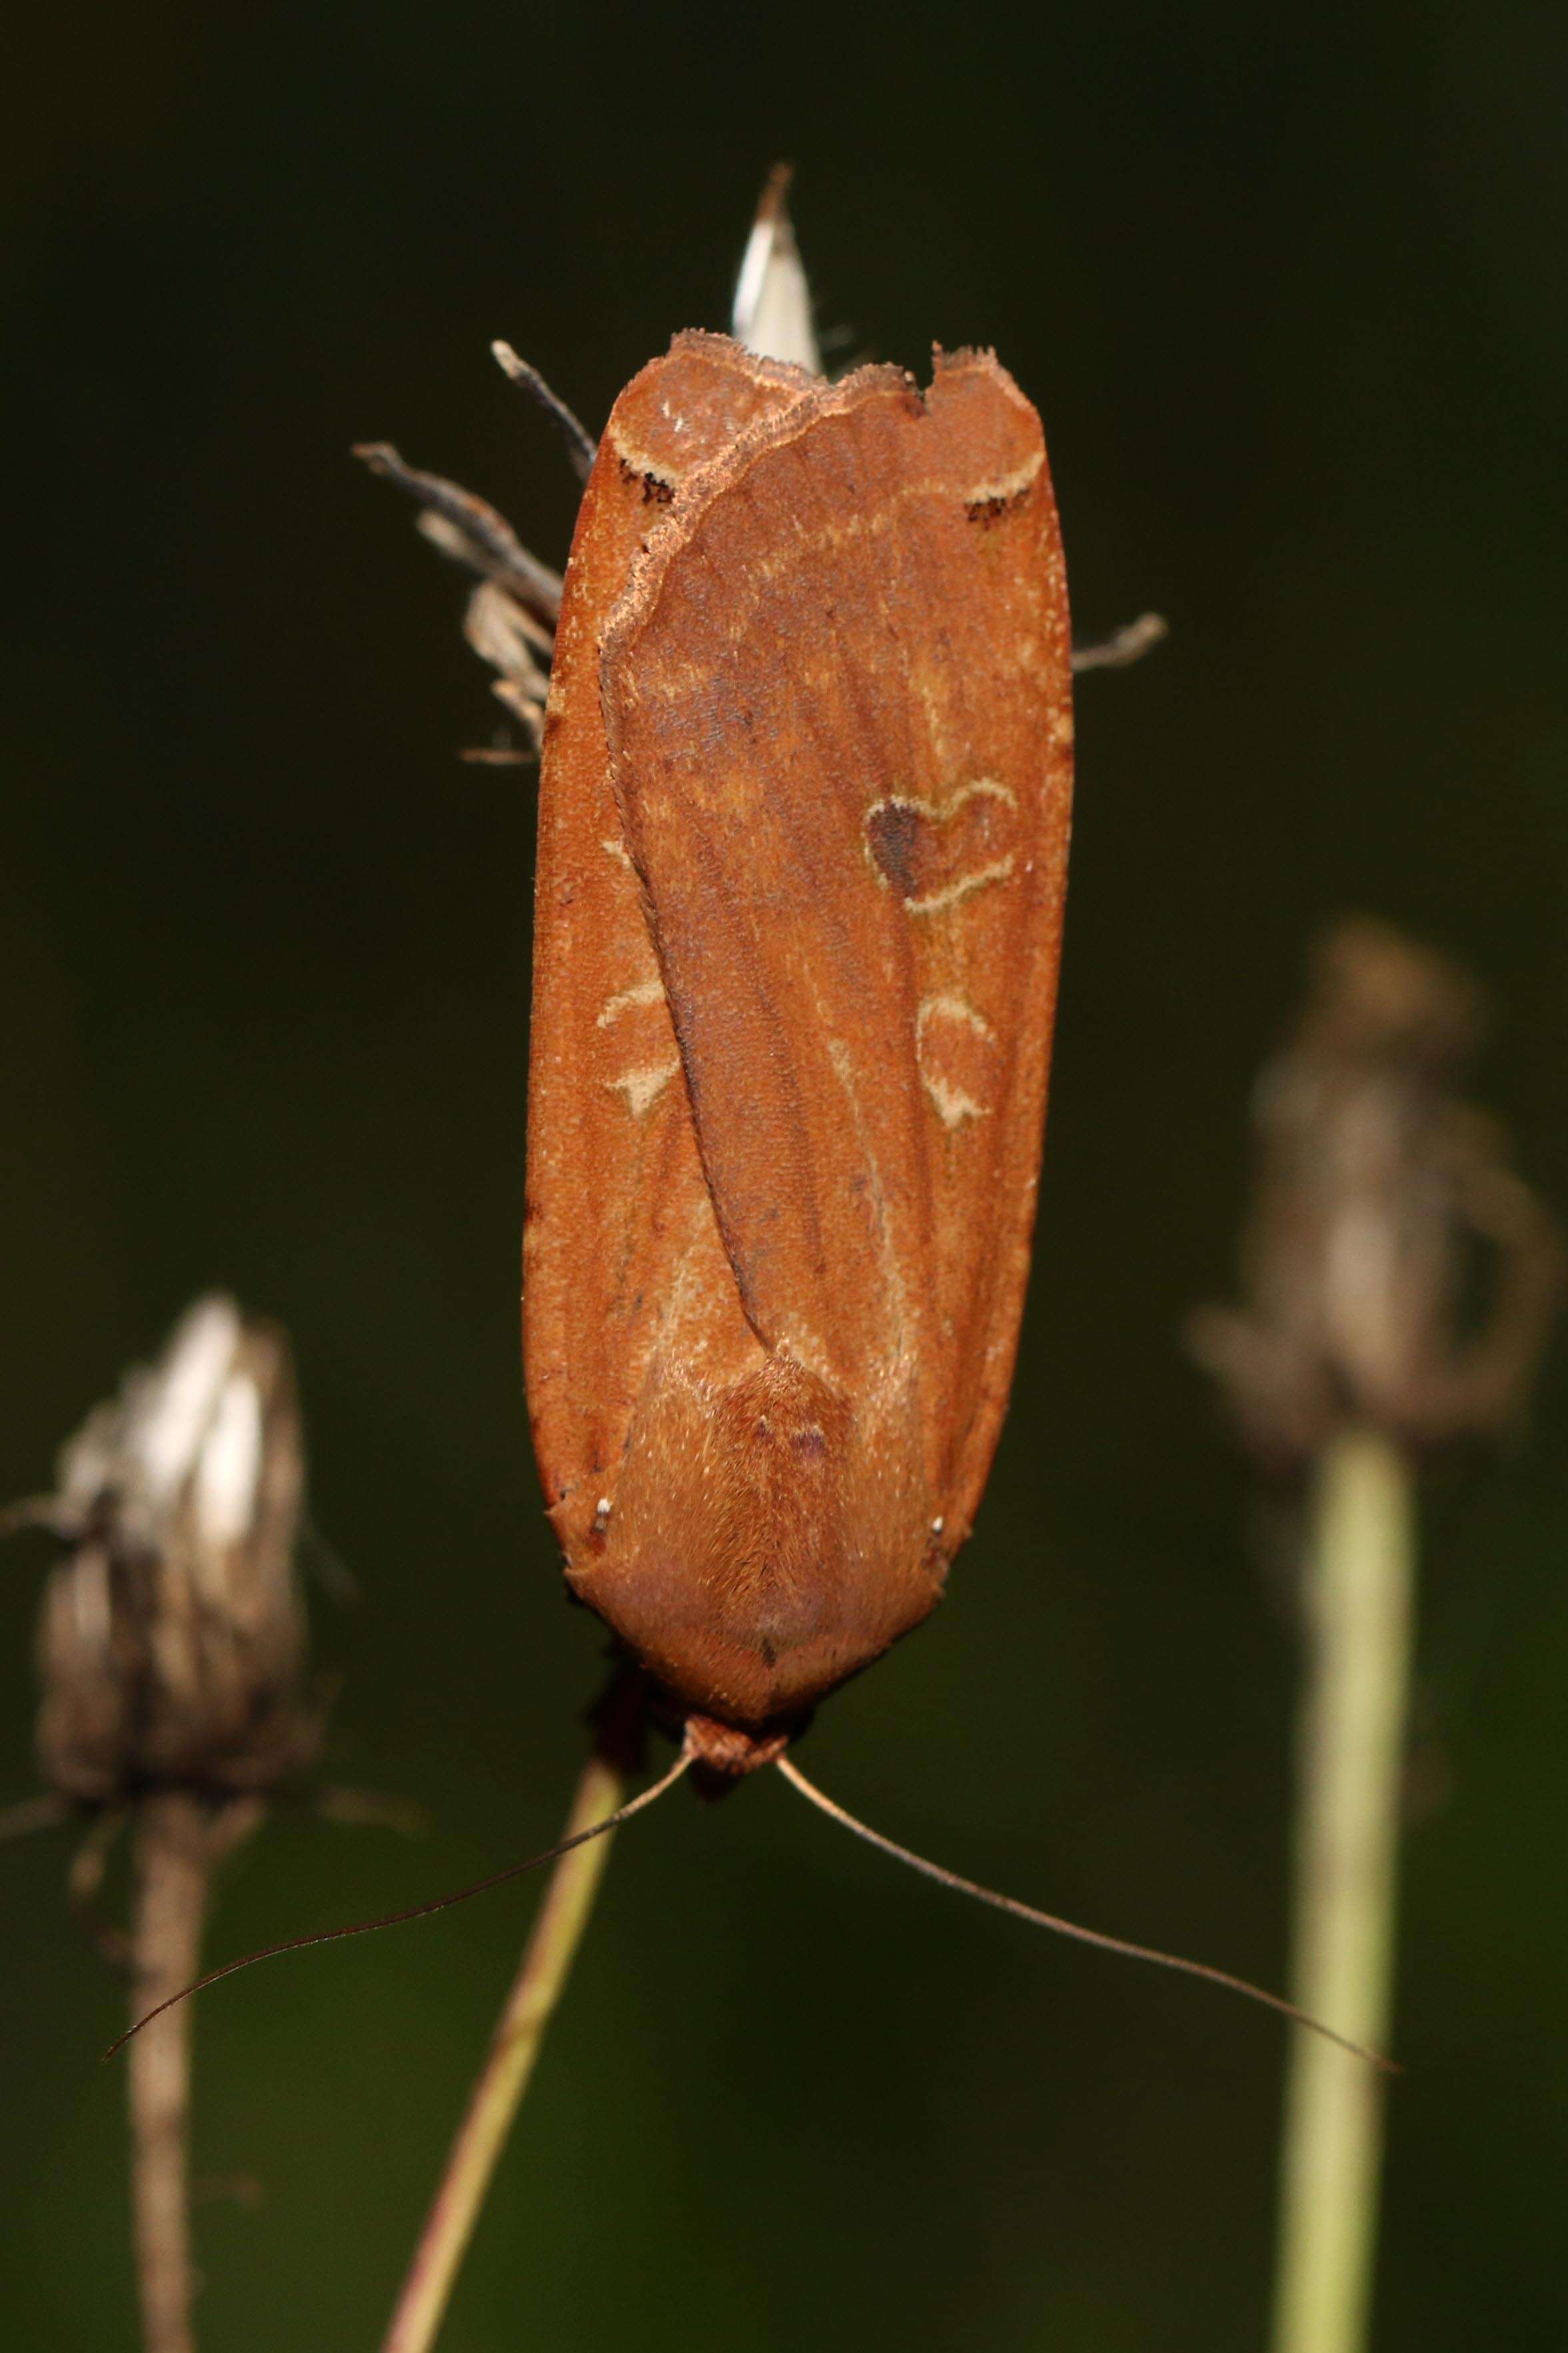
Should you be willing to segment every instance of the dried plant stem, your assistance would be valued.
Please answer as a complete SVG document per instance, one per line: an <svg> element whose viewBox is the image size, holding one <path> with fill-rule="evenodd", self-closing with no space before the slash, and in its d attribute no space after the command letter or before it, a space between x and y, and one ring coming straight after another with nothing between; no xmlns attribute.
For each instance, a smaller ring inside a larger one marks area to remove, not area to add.
<svg viewBox="0 0 1568 2353"><path fill-rule="evenodd" d="M434 2343L478 2216L589 1915L613 1838L613 1831L572 1850L556 1863L421 2235L384 2343L383 2353L426 2353ZM593 1828L624 1802L627 1778L626 1765L596 1749L584 1767L562 1836L569 1838Z"/></svg>
<svg viewBox="0 0 1568 2353"><path fill-rule="evenodd" d="M1320 1457L1305 1568L1308 1657L1300 1719L1292 1995L1301 2007L1362 2044L1386 2048L1391 2009L1399 1820L1416 1549L1413 1471L1400 1447L1366 1429L1337 1436ZM1378 2075L1316 2036L1294 2034L1284 2125L1281 2222L1273 2353L1359 2353L1365 2338L1373 2269L1383 2129L1383 2084Z"/></svg>
<svg viewBox="0 0 1568 2353"><path fill-rule="evenodd" d="M154 2022L131 2047L129 2064L134 2246L145 2353L194 2353L188 2181L192 2006L181 2003ZM132 1943L132 2018L177 1992L196 1976L213 1860L208 1821L200 1800L182 1792L153 1794L138 1809L135 1837L135 1907Z"/></svg>

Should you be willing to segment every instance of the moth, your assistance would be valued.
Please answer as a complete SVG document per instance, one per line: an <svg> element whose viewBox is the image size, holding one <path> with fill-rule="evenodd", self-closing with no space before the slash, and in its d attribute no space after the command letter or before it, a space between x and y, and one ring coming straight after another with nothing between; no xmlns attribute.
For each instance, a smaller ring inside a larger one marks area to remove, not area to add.
<svg viewBox="0 0 1568 2353"><path fill-rule="evenodd" d="M616 402L588 480L566 571L542 739L522 1304L526 1382L536 1454L572 1591L604 1618L683 1721L689 1753L725 1775L773 1760L819 1700L930 1614L971 1525L996 1445L1016 1356L1038 1182L1069 836L1073 732L1068 597L1058 517L1037 412L989 352L937 352L929 389L893 366L865 367L836 384L709 332L683 332Z"/></svg>
<svg viewBox="0 0 1568 2353"><path fill-rule="evenodd" d="M548 1851L405 1913L289 1940L216 1971L430 1914L549 1862L647 1809L692 1765L720 1787L770 1763L840 1825L939 1882L1077 1940L1206 1978L1300 2020L1294 2006L1224 1971L1076 1925L962 1878L868 1828L806 1779L785 1752L821 1700L931 1614L973 1522L1000 1435L1017 1346L1037 1194L1061 940L1072 791L1072 670L1129 663L1165 633L1155 615L1074 654L1058 515L1038 414L991 352L936 350L929 388L892 365L828 378L738 339L688 331L625 387L596 445L509 345L494 346L505 370L544 403L586 467L586 484L561 590L489 507L375 443L358 453L419 501L427 534L480 579L468 632L541 751L523 1269L523 1355L533 1444L570 1589L608 1624L681 1737L676 1765L633 1798ZM741 279L760 315L773 264L799 271L776 174ZM490 610L499 591L553 656L542 714L538 668ZM769 332L813 351L803 278Z"/></svg>

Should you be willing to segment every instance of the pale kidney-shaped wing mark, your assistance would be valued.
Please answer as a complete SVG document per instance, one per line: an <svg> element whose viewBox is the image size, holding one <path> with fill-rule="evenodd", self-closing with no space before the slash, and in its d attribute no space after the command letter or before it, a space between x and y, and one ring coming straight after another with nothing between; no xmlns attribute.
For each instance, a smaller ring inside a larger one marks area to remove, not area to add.
<svg viewBox="0 0 1568 2353"><path fill-rule="evenodd" d="M942 805L911 796L891 795L872 804L865 818L866 852L880 881L893 892L909 914L924 917L942 913L989 885L1007 881L1016 870L1018 816L1015 794L994 779L981 778L960 787Z"/></svg>

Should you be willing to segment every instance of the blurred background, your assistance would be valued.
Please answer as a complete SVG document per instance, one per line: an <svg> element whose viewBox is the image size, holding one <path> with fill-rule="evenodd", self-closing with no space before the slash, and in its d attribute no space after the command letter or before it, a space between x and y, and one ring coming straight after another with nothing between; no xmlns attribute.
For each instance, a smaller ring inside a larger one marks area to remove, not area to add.
<svg viewBox="0 0 1568 2353"><path fill-rule="evenodd" d="M462 588L346 451L374 437L495 498L541 555L563 560L576 491L556 442L487 357L508 335L595 427L622 382L681 325L721 325L757 187L775 155L796 162L795 221L835 353L922 364L931 340L993 342L1045 414L1081 632L1159 607L1173 638L1139 670L1080 684L1081 795L1037 1262L1013 1411L987 1502L938 1619L822 1713L804 1761L847 1805L953 1866L1097 1925L1281 1980L1294 1648L1250 1537L1254 1487L1178 1337L1188 1308L1232 1290L1252 1076L1290 1017L1310 936L1347 908L1386 915L1471 966L1500 1010L1480 1085L1548 1198L1568 1205L1568 712L1563 695L1567 19L1505 0L1260 11L1219 0L1044 11L359 5L236 11L155 0L37 25L1 162L12 611L0 668L5 749L0 1496L47 1484L56 1444L206 1284L284 1320L299 1354L317 1523L359 1599L315 1598L320 1655L341 1682L330 1769L430 1808L419 1841L281 1811L225 1879L212 1957L439 1892L545 1842L565 1802L601 1666L595 1622L564 1605L527 1446L516 1341L533 776L458 764L496 724L486 676L458 638ZM1265 2014L965 1906L852 1845L766 1778L715 1810L679 1796L626 1834L455 2305L444 2348L919 2348L1247 2353L1266 2327L1283 2034ZM1428 1487L1418 1709L1423 1809L1408 1837L1378 2344L1386 2348L1533 2348L1563 2339L1568 1477L1561 1357L1510 1453L1458 1462ZM374 2344L535 1899L526 1884L397 1934L283 1962L206 1997L196 2032L203 2342L226 2352ZM121 2076L94 2055L121 2021L121 1991L67 1920L62 1832L2 1849L0 2296L8 2342L37 2351L132 2343ZM0 1581L0 1798L32 1789L30 1643L44 1541L12 1546Z"/></svg>

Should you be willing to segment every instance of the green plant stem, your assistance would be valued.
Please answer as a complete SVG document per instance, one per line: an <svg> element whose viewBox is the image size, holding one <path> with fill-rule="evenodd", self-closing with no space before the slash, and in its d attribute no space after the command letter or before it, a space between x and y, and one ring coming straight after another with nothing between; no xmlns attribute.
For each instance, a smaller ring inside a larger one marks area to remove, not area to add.
<svg viewBox="0 0 1568 2353"><path fill-rule="evenodd" d="M1305 1565L1306 1665L1300 1728L1292 1994L1300 2007L1360 2043L1386 2048L1391 2011L1398 1841L1416 1549L1414 1473L1400 1448L1368 1430L1352 1430L1332 1441L1319 1461ZM1383 2082L1374 2071L1315 2035L1293 2031L1284 2125L1281 2217L1273 2353L1359 2353L1365 2341L1373 2272L1383 2130Z"/></svg>
<svg viewBox="0 0 1568 2353"><path fill-rule="evenodd" d="M427 2353L441 2326L456 2275L477 2223L478 2216L593 1905L614 1832L575 1848L557 1861L410 2266L383 2347L383 2353ZM563 1834L569 1838L595 1826L622 1805L628 1778L625 1765L596 1749L583 1772Z"/></svg>

